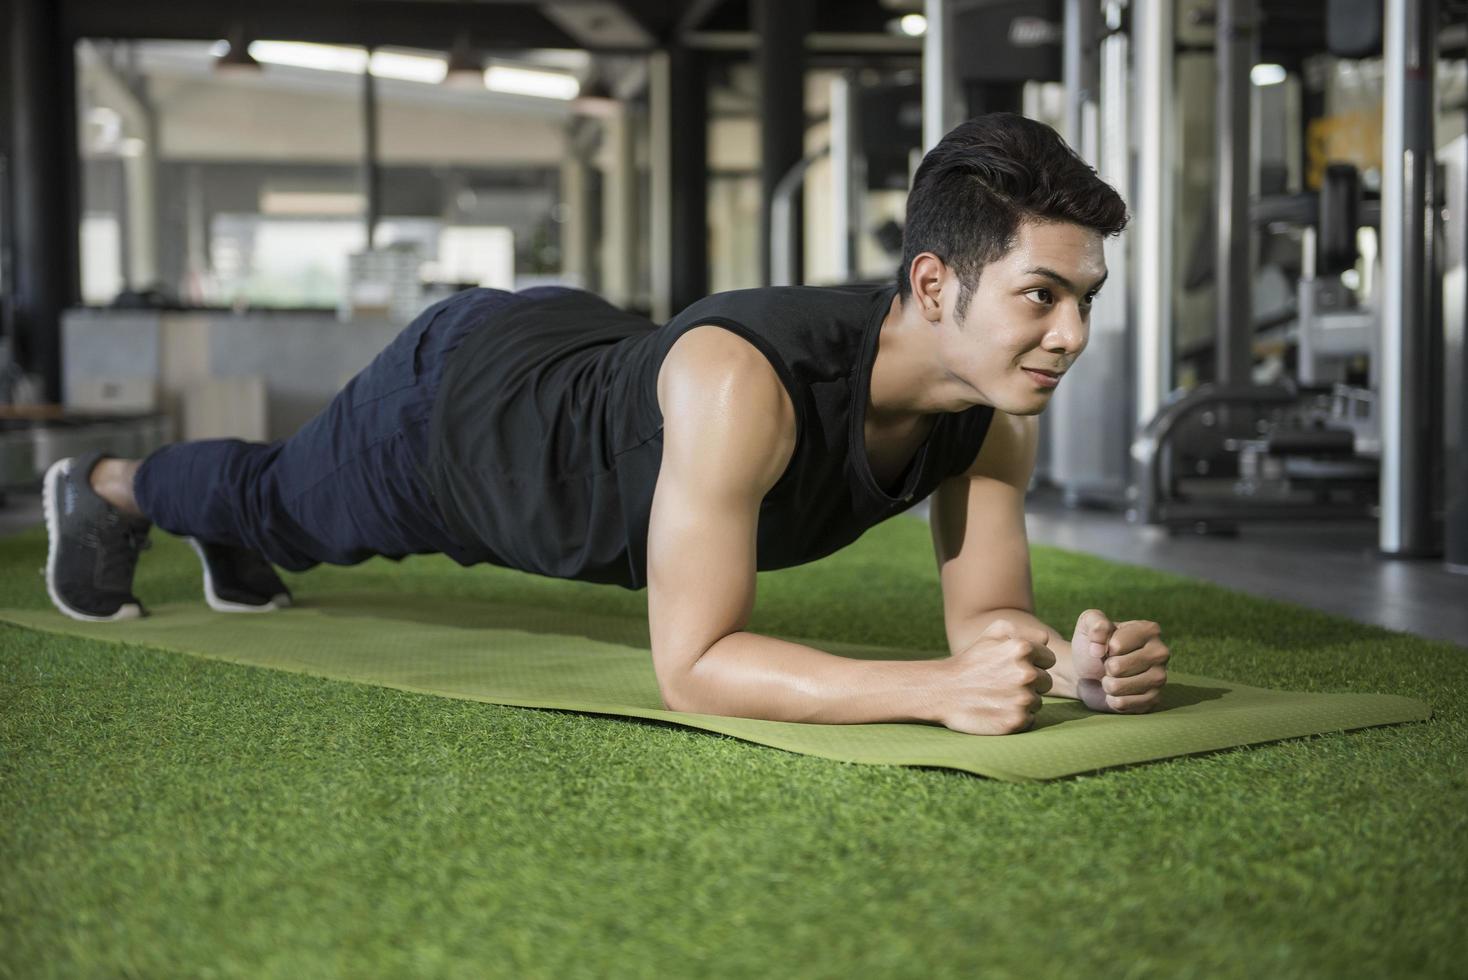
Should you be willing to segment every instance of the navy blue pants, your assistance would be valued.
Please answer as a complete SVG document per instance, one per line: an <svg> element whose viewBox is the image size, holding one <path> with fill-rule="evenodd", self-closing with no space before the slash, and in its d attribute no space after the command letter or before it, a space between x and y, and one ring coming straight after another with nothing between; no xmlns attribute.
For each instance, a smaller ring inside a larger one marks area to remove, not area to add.
<svg viewBox="0 0 1468 980"><path fill-rule="evenodd" d="M468 334L497 313L538 296L561 292L560 287L538 287L517 293L482 289L465 290L428 308L407 327L313 419L290 438L267 444L227 439L175 443L149 454L137 472L133 490L140 510L162 530L207 541L255 549L281 568L299 572L321 563L351 565L377 555L393 558L422 553L444 553L463 564L475 564L484 550L473 542L454 541L423 476L428 454L430 418L446 359Z"/></svg>

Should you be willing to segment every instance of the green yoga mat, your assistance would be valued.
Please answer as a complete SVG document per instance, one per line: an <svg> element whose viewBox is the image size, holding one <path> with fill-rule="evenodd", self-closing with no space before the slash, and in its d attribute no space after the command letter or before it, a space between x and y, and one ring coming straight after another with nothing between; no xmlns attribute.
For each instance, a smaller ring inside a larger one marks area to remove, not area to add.
<svg viewBox="0 0 1468 980"><path fill-rule="evenodd" d="M122 623L84 624L51 611L0 610L0 620L43 631L139 645L226 661L467 700L663 720L788 750L848 762L945 767L1010 781L1042 780L1191 754L1302 736L1425 719L1431 711L1422 703L1396 695L1280 693L1174 671L1160 709L1142 717L1094 714L1073 701L1047 698L1032 731L1003 737L972 736L922 724L812 725L679 712L662 709L648 648L646 624L628 619L486 603L385 594L319 594L295 609L263 615L213 613L198 603L159 606L145 619ZM805 640L814 646L840 655L878 659L930 659L935 653Z"/></svg>

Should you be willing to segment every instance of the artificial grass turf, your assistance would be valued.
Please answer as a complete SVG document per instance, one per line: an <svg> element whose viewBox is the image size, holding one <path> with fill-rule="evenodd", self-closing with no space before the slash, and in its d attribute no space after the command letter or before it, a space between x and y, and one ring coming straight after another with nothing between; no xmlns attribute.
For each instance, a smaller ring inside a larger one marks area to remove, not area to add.
<svg viewBox="0 0 1468 980"><path fill-rule="evenodd" d="M17 975L963 975L1274 976L1457 975L1468 952L1460 924L1468 890L1465 701L1468 652L1164 575L1036 548L1038 614L1064 632L1085 607L1161 622L1180 670L1281 689L1401 693L1431 703L1432 722L1273 745L1047 784L1004 785L945 771L847 765L777 752L724 737L643 722L460 702L0 628L0 972ZM941 606L925 528L905 519L880 525L849 550L809 567L762 575L753 629L909 648L942 647ZM645 616L645 595L421 559L315 571L290 581L299 596L342 586L486 598L631 617ZM0 606L43 606L43 535L0 540ZM138 592L152 603L198 595L198 571L174 541L162 540L140 569Z"/></svg>
<svg viewBox="0 0 1468 980"><path fill-rule="evenodd" d="M806 724L666 710L659 693L645 620L619 616L568 615L565 609L387 592L316 593L307 604L282 615L222 618L196 601L153 606L153 616L124 623L80 623L52 610L0 608L0 620L51 633L140 646L420 693L525 707L553 708L674 722L806 754L847 762L940 766L1013 781L1056 778L1131 764L1288 738L1424 719L1430 714L1423 702L1394 695L1276 692L1172 670L1156 711L1132 717L1093 713L1074 700L1047 697L1032 729L1010 738L978 738L929 724ZM848 658L931 659L941 651L913 651L785 636Z"/></svg>

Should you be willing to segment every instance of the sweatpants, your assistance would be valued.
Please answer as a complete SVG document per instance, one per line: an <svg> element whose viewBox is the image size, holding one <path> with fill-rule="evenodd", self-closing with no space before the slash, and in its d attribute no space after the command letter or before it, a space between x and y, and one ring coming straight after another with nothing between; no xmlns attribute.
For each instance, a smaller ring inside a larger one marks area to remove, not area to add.
<svg viewBox="0 0 1468 980"><path fill-rule="evenodd" d="M432 410L447 359L469 333L515 305L561 291L559 287L537 287L517 293L477 288L463 291L427 308L334 397L325 409L291 437L266 444L227 439L182 442L163 447L146 457L135 475L134 492L139 509L162 530L210 542L253 549L281 568L300 572L321 563L352 565L378 555L398 560L409 554L444 553L465 566L482 560L483 548L454 538L425 480Z"/></svg>

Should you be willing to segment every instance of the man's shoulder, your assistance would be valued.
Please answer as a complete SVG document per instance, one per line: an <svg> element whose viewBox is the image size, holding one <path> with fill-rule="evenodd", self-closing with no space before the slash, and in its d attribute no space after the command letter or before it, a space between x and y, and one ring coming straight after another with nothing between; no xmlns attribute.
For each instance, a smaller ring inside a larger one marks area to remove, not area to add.
<svg viewBox="0 0 1468 980"><path fill-rule="evenodd" d="M726 386L760 397L759 387L784 388L777 371L767 356L745 336L715 324L697 324L684 331L672 345L660 371L660 385L664 376L686 379L695 384L712 388Z"/></svg>
<svg viewBox="0 0 1468 980"><path fill-rule="evenodd" d="M751 473L765 474L756 480L766 491L788 462L796 439L796 403L769 360L741 337L719 327L696 327L683 334L669 352L658 375L657 396L666 429L683 433L683 442L691 439L705 446L708 452L738 450L734 455L746 457ZM779 463L771 473L766 473L765 464Z"/></svg>

